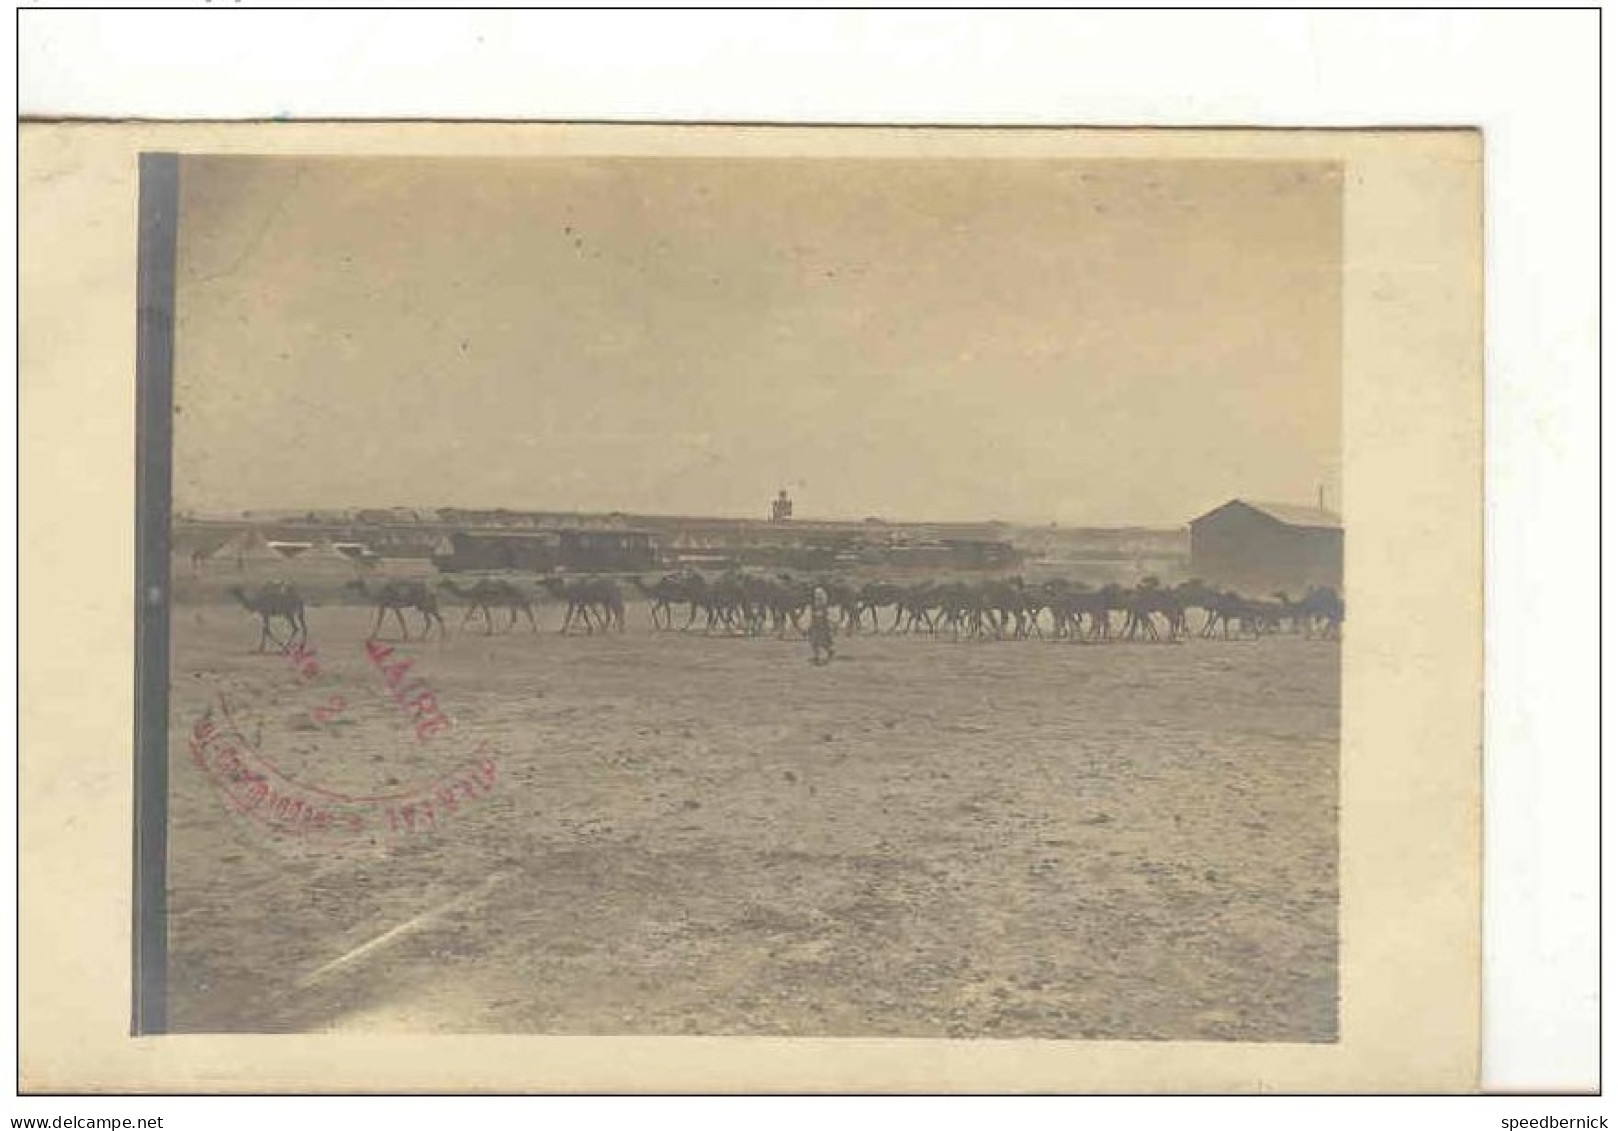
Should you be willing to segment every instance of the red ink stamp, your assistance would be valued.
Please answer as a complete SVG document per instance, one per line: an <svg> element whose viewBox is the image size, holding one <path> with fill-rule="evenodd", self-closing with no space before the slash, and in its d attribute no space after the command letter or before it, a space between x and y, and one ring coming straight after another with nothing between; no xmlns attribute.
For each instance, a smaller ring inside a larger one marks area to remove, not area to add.
<svg viewBox="0 0 1618 1131"><path fill-rule="evenodd" d="M411 677L413 660L403 657L397 658L394 647L370 640L365 647L372 664L380 674L390 697L407 716L419 741L450 730L454 723L440 710L435 693L422 681Z"/></svg>
<svg viewBox="0 0 1618 1131"><path fill-rule="evenodd" d="M370 687L336 686L339 665L329 664L304 642L283 652L290 675L271 686L217 692L191 726L188 741L190 759L228 809L281 835L393 836L433 833L491 795L499 774L487 741L468 743L461 754L455 752L456 723L416 665L415 659L394 646L368 641L361 646L364 667L370 668Z"/></svg>

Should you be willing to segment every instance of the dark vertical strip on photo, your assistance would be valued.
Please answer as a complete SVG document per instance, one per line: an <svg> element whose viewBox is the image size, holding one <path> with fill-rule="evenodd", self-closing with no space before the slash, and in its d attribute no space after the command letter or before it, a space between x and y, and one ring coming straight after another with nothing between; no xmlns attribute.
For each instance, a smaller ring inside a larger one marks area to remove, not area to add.
<svg viewBox="0 0 1618 1131"><path fill-rule="evenodd" d="M140 158L137 284L135 678L133 1003L131 1029L136 1035L167 1031L166 837L168 780L169 585L172 438L172 373L179 159L177 154L142 154Z"/></svg>

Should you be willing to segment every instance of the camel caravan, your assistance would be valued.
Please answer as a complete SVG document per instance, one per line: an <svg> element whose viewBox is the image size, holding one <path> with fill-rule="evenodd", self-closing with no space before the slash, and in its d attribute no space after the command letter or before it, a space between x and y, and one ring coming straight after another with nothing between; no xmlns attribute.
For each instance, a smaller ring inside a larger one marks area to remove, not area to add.
<svg viewBox="0 0 1618 1131"><path fill-rule="evenodd" d="M1045 640L1075 643L1178 642L1193 636L1230 641L1287 633L1328 640L1338 639L1344 617L1344 600L1330 587L1315 587L1296 600L1281 592L1260 600L1193 580L1168 587L1150 576L1132 587L1110 584L1099 587L1058 579L1029 583L1018 577L975 580L873 581L857 584L834 577L799 577L732 569L711 578L688 568L650 581L632 577L627 585L644 597L653 631L736 637L804 637L816 589L825 593L834 630L848 636L867 634L922 636L960 641ZM390 624L409 641L412 621L419 618L418 639L447 636L440 593L464 606L459 629L480 629L484 635L520 629L541 632L534 604L548 598L564 607L560 635L625 632L625 590L616 579L591 577L538 579L531 589L508 579L484 578L465 586L454 580L351 580L343 588L374 606L371 639ZM285 621L293 630L283 646L308 637L304 599L284 580L249 591L235 586L231 591L238 603L261 619L260 652L270 640L280 643L271 621Z"/></svg>
<svg viewBox="0 0 1618 1131"><path fill-rule="evenodd" d="M817 586L829 595L837 629L846 635L862 633L916 634L960 640L1038 639L1100 642L1118 640L1176 641L1192 634L1190 611L1204 613L1196 634L1205 638L1253 638L1283 631L1332 640L1339 635L1344 613L1343 601L1332 588L1316 587L1296 602L1281 592L1264 601L1213 588L1195 579L1169 588L1148 577L1131 589L1113 583L1099 588L1059 579L1030 584L1018 577L972 581L869 582L858 586L832 578L797 579L783 573L768 577L733 570L712 581L693 571L666 574L655 583L633 582L648 602L653 630L751 636L805 634L804 619Z"/></svg>

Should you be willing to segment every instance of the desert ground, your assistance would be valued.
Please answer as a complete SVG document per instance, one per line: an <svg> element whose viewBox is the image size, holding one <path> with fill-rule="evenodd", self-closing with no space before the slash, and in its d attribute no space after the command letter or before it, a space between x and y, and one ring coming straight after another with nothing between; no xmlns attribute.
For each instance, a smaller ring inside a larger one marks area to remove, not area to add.
<svg viewBox="0 0 1618 1131"><path fill-rule="evenodd" d="M400 642L391 623L385 665L409 661L412 687L431 689L446 728L422 738L365 644L374 614L357 603L310 607L310 668L274 651L257 654L258 623L240 608L178 588L173 615L169 833L170 1026L177 1032L360 1031L1333 1041L1337 1032L1339 646L1284 633L1255 640L1099 644L840 636L836 661L816 668L803 641L652 632L646 606L633 601L623 635L558 636L559 607L543 606L540 631L463 631L452 605L448 640ZM286 827L242 807L191 743L222 701L236 704L239 736L293 788L330 798L400 797L486 761L487 776L422 822L367 809L360 827Z"/></svg>

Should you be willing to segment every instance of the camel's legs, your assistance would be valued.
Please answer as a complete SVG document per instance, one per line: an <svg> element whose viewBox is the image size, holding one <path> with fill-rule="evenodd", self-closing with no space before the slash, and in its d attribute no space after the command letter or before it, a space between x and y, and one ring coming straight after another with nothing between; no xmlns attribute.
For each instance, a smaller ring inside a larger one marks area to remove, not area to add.
<svg viewBox="0 0 1618 1131"><path fill-rule="evenodd" d="M392 609L398 623L403 639L407 641L410 639L407 622L404 617L400 606L394 605Z"/></svg>

